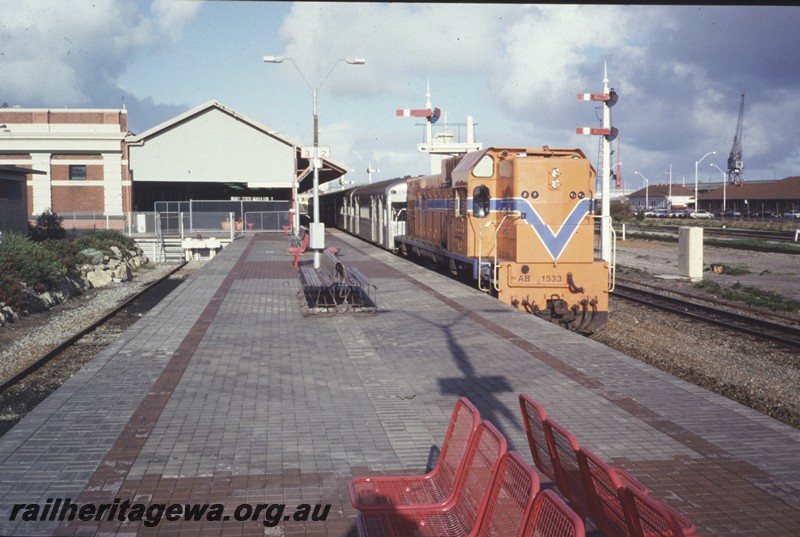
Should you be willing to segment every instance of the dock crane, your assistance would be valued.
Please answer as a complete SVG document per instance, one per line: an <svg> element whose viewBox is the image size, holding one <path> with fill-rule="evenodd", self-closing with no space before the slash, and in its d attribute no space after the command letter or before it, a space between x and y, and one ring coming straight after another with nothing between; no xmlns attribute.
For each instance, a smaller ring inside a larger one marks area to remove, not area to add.
<svg viewBox="0 0 800 537"><path fill-rule="evenodd" d="M743 171L744 167L742 152L742 140L743 118L745 93L742 93L741 97L738 120L737 127L728 161L728 179L731 184L742 185L744 181Z"/></svg>

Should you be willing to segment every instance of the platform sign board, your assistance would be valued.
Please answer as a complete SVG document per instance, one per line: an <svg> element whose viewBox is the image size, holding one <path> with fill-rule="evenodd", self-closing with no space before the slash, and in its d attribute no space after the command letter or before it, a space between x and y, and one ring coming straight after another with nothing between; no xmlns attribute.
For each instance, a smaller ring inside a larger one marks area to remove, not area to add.
<svg viewBox="0 0 800 537"><path fill-rule="evenodd" d="M309 159L314 158L314 146L300 146L300 154L301 158ZM317 146L317 158L330 158L331 152L329 146Z"/></svg>

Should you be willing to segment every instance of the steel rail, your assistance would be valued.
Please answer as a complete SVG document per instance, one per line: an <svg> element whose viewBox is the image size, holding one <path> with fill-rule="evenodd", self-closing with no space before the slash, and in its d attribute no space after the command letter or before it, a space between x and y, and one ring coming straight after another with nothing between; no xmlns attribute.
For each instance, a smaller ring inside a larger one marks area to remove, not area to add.
<svg viewBox="0 0 800 537"><path fill-rule="evenodd" d="M148 285L94 322L93 323L77 332L26 366L22 368L0 384L0 393L4 392L36 371L77 342L77 341L106 323L155 286L164 281L184 267L187 263L183 262L174 269L158 279L151 282Z"/></svg>
<svg viewBox="0 0 800 537"><path fill-rule="evenodd" d="M778 343L794 349L800 349L800 329L789 326L696 303L691 301L675 298L659 293L618 283L611 295L683 316L688 318L750 335L768 341Z"/></svg>

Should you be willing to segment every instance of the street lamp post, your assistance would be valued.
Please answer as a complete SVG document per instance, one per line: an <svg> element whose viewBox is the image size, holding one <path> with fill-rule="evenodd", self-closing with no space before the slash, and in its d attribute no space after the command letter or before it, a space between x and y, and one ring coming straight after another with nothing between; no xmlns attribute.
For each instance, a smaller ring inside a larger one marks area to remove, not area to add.
<svg viewBox="0 0 800 537"><path fill-rule="evenodd" d="M338 63L342 61L352 65L363 65L367 61L362 58L340 58L334 61L327 73L320 83L315 87L310 84L293 59L289 57L275 56L264 56L263 61L269 63L281 63L285 60L290 61L300 76L312 92L313 110L313 156L312 160L313 172L313 217L312 224L309 230L310 234L310 245L314 253L313 262L314 268L319 268L321 253L324 248L324 224L319 223L319 170L321 163L319 156L319 142L317 103L317 93Z"/></svg>
<svg viewBox="0 0 800 537"><path fill-rule="evenodd" d="M645 183L646 198L645 207L645 211L649 210L649 181L647 177L646 177L641 173L637 171L633 172L639 175L644 179Z"/></svg>
<svg viewBox="0 0 800 537"><path fill-rule="evenodd" d="M726 186L727 182L725 172L721 169L715 164L711 162L710 166L715 168L720 171L723 177L723 194L722 213L726 212Z"/></svg>
<svg viewBox="0 0 800 537"><path fill-rule="evenodd" d="M695 182L694 211L696 214L699 210L698 187L698 169L699 163L701 163L704 159L710 155L716 154L715 150L707 153L700 159L695 162Z"/></svg>

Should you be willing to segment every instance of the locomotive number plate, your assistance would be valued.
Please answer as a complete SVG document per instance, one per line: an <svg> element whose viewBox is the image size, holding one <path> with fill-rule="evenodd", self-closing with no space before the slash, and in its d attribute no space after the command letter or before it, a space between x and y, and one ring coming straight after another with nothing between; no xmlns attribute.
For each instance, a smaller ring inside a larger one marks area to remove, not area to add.
<svg viewBox="0 0 800 537"><path fill-rule="evenodd" d="M555 284L563 282L563 276L559 274L547 274L541 276L541 283L546 284Z"/></svg>

